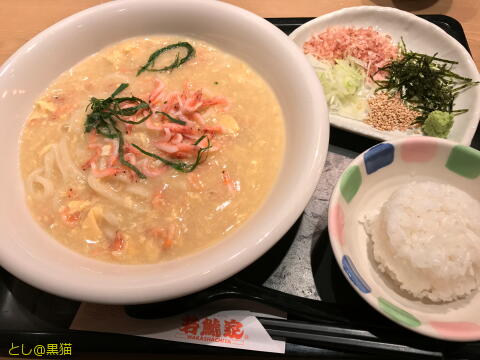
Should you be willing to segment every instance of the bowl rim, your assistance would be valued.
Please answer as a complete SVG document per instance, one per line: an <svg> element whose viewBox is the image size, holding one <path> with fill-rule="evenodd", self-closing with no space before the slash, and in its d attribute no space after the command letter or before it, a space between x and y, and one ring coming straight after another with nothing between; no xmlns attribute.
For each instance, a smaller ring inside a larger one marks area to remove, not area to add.
<svg viewBox="0 0 480 360"><path fill-rule="evenodd" d="M125 288L120 296L113 299L109 289L91 288L86 293L87 284L80 289L69 283L56 283L53 274L51 279L45 269L39 269L35 272L22 266L22 260L7 251L0 252L0 265L18 278L42 290L68 298L99 303L118 304L136 304L175 298L195 292L220 282L235 274L255 261L268 250L282 237L301 214L314 191L324 165L328 148L329 125L327 121L322 121L326 112L326 104L317 101L311 107L311 118L319 120L319 127L322 131L315 135L311 163L305 169L302 179L298 184L287 211L278 214L275 226L266 233L259 234L255 246L235 254L229 254L228 259L219 261L223 267L218 264L212 265L213 269L202 273L198 272L180 280L175 283L180 289L169 289L168 297L158 295L162 286L149 287ZM164 2L176 7L187 6L207 6L213 11L218 10L236 17L242 17L242 21L247 21L256 26L278 42L279 46L287 50L304 75L303 84L314 94L324 94L313 71L293 42L280 30L263 18L246 10L224 2L208 0L175 0L175 2ZM145 11L161 7L163 3L149 0L119 0L98 5L79 12L59 21L36 35L10 56L0 68L0 84L3 75L36 43L48 40L51 35L84 19L97 16L98 11L113 11L131 6L137 7L142 6ZM132 265L110 264L115 267L127 267ZM148 265L134 265L139 267Z"/></svg>
<svg viewBox="0 0 480 360"><path fill-rule="evenodd" d="M386 13L396 16L400 16L415 22L419 22L424 24L430 28L430 30L440 37L460 53L466 68L474 74L471 80L480 81L480 75L471 54L454 38L442 29L429 21L414 14L406 11L391 7L363 5L364 6L356 6L348 7L325 14L308 21L296 28L289 36L295 43L299 34L305 31L317 27L325 21L337 17L341 17L348 14L365 13L370 13L379 12L378 16ZM469 123L458 142L465 145L470 145L478 127L480 122L480 103L477 101L472 101L471 107L469 108L468 117L472 119ZM401 136L393 134L388 134L384 136L378 135L368 134L362 131L353 130L348 126L342 126L330 121L331 125L363 136L372 137L382 141L391 141L405 137L411 137L411 135L405 135ZM476 86L468 90L473 92L472 97L480 98L480 86ZM449 140L454 142L457 140Z"/></svg>
<svg viewBox="0 0 480 360"><path fill-rule="evenodd" d="M330 198L327 218L329 238L330 244L335 257L336 262L342 274L353 289L361 296L363 300L384 317L392 321L398 325L404 328L417 333L423 335L442 340L446 340L460 342L476 341L480 340L480 336L464 337L459 338L443 335L435 331L429 324L417 327L410 327L396 320L389 317L383 312L379 308L377 301L377 297L371 296L371 293L365 294L356 286L351 281L348 275L344 270L342 264L342 259L345 254L338 238L333 232L333 217L336 215L333 204L338 205L341 197L340 188L341 179L344 173L353 166L361 166L364 162L364 156L366 152L375 147L382 144L392 144L395 148L402 143L411 141L412 137L408 137L382 142L375 145L364 151L354 158L340 175L333 190ZM447 139L424 136L418 136L414 138L420 142L430 143L435 142L441 147L446 148L452 148L459 145L467 146ZM480 150L475 150L480 154Z"/></svg>

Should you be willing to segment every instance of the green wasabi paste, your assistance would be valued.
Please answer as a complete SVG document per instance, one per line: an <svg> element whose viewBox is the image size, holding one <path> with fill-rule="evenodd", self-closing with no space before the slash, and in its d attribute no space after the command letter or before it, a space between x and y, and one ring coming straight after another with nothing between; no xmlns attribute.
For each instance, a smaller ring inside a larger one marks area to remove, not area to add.
<svg viewBox="0 0 480 360"><path fill-rule="evenodd" d="M447 137L453 125L454 114L452 113L437 110L430 112L422 127L422 129L425 134L426 135L434 137L445 138Z"/></svg>

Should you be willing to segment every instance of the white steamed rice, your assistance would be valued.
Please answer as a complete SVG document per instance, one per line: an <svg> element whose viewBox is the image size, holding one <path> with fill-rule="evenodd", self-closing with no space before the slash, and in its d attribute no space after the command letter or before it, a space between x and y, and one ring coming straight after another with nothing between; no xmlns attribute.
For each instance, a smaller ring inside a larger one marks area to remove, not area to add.
<svg viewBox="0 0 480 360"><path fill-rule="evenodd" d="M364 225L373 243L373 254L380 270L396 280L401 288L418 298L427 298L435 302L451 301L467 295L480 286L480 203L461 190L449 185L425 181L406 184L395 191L381 209L380 213L366 218Z"/></svg>

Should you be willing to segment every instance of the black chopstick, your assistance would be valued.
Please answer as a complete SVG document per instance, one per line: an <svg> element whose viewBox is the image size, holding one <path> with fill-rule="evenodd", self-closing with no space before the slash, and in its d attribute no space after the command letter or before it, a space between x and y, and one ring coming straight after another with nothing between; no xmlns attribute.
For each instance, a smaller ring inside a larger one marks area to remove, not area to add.
<svg viewBox="0 0 480 360"><path fill-rule="evenodd" d="M346 352L363 353L379 356L388 356L389 358L414 359L445 359L442 349L443 344L436 340L424 338L414 341L406 341L404 336L408 336L411 334L404 334L404 330L394 328L391 332L382 330L382 336L378 336L365 329L355 328L348 326L329 323L312 323L299 321L265 318L258 318L267 331L272 337L298 341L303 344L320 346Z"/></svg>

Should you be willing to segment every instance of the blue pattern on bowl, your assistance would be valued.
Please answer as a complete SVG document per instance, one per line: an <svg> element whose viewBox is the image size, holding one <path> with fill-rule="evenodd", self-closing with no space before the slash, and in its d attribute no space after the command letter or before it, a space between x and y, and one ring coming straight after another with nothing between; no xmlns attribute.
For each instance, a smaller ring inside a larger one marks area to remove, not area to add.
<svg viewBox="0 0 480 360"><path fill-rule="evenodd" d="M365 166L367 174L371 174L380 169L389 165L393 163L395 150L393 145L389 143L381 143L371 148L364 154L364 158Z"/></svg>
<svg viewBox="0 0 480 360"><path fill-rule="evenodd" d="M342 263L343 269L348 276L349 278L356 287L362 292L366 294L371 292L371 288L368 285L359 274L356 269L352 261L349 256L345 255L344 255L342 259Z"/></svg>

